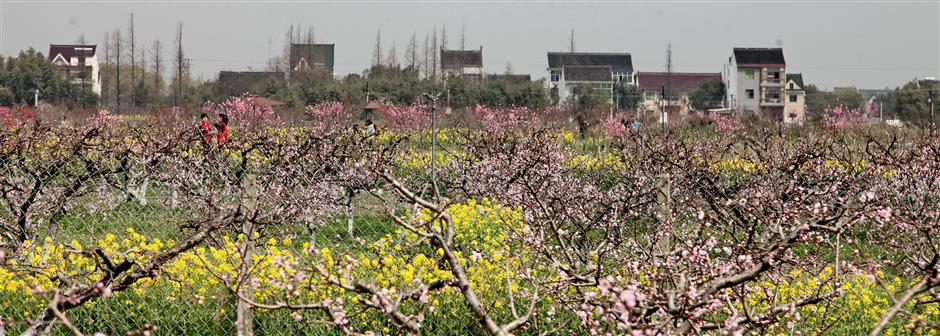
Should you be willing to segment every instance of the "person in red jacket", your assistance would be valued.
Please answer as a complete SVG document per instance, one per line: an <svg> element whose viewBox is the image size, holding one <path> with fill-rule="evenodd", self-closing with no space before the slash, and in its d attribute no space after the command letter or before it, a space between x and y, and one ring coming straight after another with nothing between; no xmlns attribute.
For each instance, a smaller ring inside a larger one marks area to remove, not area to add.
<svg viewBox="0 0 940 336"><path fill-rule="evenodd" d="M201 113L201 122L198 130L203 139L203 144L211 144L213 136L212 131L212 126L209 119L208 115L205 113Z"/></svg>
<svg viewBox="0 0 940 336"><path fill-rule="evenodd" d="M217 141L220 145L229 143L229 120L226 114L219 114L220 120L216 125L218 131L217 136Z"/></svg>

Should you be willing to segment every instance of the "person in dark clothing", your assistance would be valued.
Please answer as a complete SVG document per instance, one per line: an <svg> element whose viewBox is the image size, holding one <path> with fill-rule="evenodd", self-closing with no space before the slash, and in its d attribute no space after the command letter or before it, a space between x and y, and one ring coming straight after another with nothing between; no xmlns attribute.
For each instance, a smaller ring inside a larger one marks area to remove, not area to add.
<svg viewBox="0 0 940 336"><path fill-rule="evenodd" d="M220 120L215 126L217 130L217 141L220 145L229 143L229 120L226 114L219 114Z"/></svg>

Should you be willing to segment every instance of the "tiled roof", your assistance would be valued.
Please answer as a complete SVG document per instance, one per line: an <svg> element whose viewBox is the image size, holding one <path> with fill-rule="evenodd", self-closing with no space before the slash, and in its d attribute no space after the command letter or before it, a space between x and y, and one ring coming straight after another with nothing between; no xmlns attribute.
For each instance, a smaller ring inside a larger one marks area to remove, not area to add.
<svg viewBox="0 0 940 336"><path fill-rule="evenodd" d="M792 81L790 80L794 81L799 88L804 89L804 85L802 75L801 73L797 73L793 74L787 74L786 77L787 82Z"/></svg>
<svg viewBox="0 0 940 336"><path fill-rule="evenodd" d="M604 65L608 66L613 70L618 72L633 73L632 58L629 53L581 53L559 52L547 52L549 68L562 68L568 66L597 66Z"/></svg>
<svg viewBox="0 0 940 336"><path fill-rule="evenodd" d="M645 90L659 92L668 83L668 89L674 92L688 92L703 82L710 79L721 80L721 73L679 73L675 72L670 74L663 72L639 72L637 75L637 82L639 87Z"/></svg>
<svg viewBox="0 0 940 336"><path fill-rule="evenodd" d="M613 81L611 70L611 66L607 65L595 65L593 66L565 66L563 69L564 76L566 81L584 81L607 82Z"/></svg>
<svg viewBox="0 0 940 336"><path fill-rule="evenodd" d="M783 52L781 48L734 48L733 52L736 61L739 65L743 64L764 65L762 64L775 65L785 65L785 61Z"/></svg>
<svg viewBox="0 0 940 336"><path fill-rule="evenodd" d="M490 74L486 76L487 81L505 81L511 83L522 83L531 82L531 75L525 74Z"/></svg>
<svg viewBox="0 0 940 336"><path fill-rule="evenodd" d="M48 60L54 60L57 55L61 55L67 62L71 62L71 58L76 54L76 49L85 48L90 48L90 53L85 55L88 57L95 55L96 51L96 45L70 45L50 44L48 56Z"/></svg>
<svg viewBox="0 0 940 336"><path fill-rule="evenodd" d="M441 50L441 63L442 67L453 66L465 66L469 65L482 67L482 50Z"/></svg>

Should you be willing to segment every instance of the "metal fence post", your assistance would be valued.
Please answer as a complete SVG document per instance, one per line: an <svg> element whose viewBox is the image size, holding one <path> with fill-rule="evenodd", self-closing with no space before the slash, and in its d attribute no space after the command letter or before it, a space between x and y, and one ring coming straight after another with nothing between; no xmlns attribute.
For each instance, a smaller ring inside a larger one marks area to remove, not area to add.
<svg viewBox="0 0 940 336"><path fill-rule="evenodd" d="M239 297L252 298L251 282L249 280L254 247L252 235L254 231L253 222L245 218L242 223L242 231L243 239L241 255L242 262L238 271L237 303L236 312L236 332L238 336L253 336L253 318L251 306ZM245 175L243 182L244 188L242 199L243 210L244 216L248 217L255 211L257 204L258 189L254 175L249 173Z"/></svg>

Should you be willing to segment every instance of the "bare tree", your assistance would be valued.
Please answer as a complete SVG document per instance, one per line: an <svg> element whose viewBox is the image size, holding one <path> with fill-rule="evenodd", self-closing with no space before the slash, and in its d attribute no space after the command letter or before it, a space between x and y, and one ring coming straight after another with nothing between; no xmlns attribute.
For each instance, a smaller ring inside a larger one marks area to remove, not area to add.
<svg viewBox="0 0 940 336"><path fill-rule="evenodd" d="M316 43L315 40L314 27L310 26L312 27L308 27L308 29L306 33L305 40L307 44L312 44Z"/></svg>
<svg viewBox="0 0 940 336"><path fill-rule="evenodd" d="M465 22L462 26L460 40L460 49L462 50L466 50L465 47Z"/></svg>
<svg viewBox="0 0 940 336"><path fill-rule="evenodd" d="M407 62L408 67L414 69L418 67L417 42L414 32L406 48L406 54Z"/></svg>
<svg viewBox="0 0 940 336"><path fill-rule="evenodd" d="M430 66L431 74L431 79L437 81L437 72L438 62L439 48L437 31L437 27L435 25L433 32L431 42L431 68Z"/></svg>
<svg viewBox="0 0 940 336"><path fill-rule="evenodd" d="M158 39L153 42L151 50L152 62L151 70L153 74L154 83L153 84L153 95L156 100L162 95L163 84L162 51L162 46L161 41Z"/></svg>
<svg viewBox="0 0 940 336"><path fill-rule="evenodd" d="M399 66L399 64L397 58L396 46L394 40L392 46L389 50L386 60L387 65L391 68L395 68Z"/></svg>
<svg viewBox="0 0 940 336"><path fill-rule="evenodd" d="M184 52L183 51L182 42L183 22L178 22L175 42L176 50L175 56L176 74L176 89L174 95L174 105L178 106L182 103L183 87L183 75L185 64Z"/></svg>
<svg viewBox="0 0 940 336"><path fill-rule="evenodd" d="M429 37L426 33L425 38L423 45L423 54L424 52L423 66L425 74L425 79L426 79L430 78L429 47Z"/></svg>
<svg viewBox="0 0 940 336"><path fill-rule="evenodd" d="M112 39L114 43L114 53L116 61L115 64L116 73L115 76L116 81L115 86L116 91L115 98L116 105L115 112L120 114L121 92L121 78L120 74L121 66L121 56L122 52L121 41L121 34L120 30L115 30L112 34Z"/></svg>
<svg viewBox="0 0 940 336"><path fill-rule="evenodd" d="M446 25L442 25L441 36L441 49L448 49L448 40L447 35Z"/></svg>
<svg viewBox="0 0 940 336"><path fill-rule="evenodd" d="M378 30L376 40L375 47L374 45L373 60L372 65L374 66L382 64L381 57L382 59L381 40L381 32L382 31Z"/></svg>
<svg viewBox="0 0 940 336"><path fill-rule="evenodd" d="M574 53L576 49L575 48L575 38L574 31L572 28L570 32L569 43L569 52Z"/></svg>
<svg viewBox="0 0 940 336"><path fill-rule="evenodd" d="M110 87L110 81L109 74L106 69L110 69L110 33L105 33L103 38L104 52L104 62L101 75L102 83L101 82L102 90L101 94L102 101L106 106L111 98Z"/></svg>
<svg viewBox="0 0 940 336"><path fill-rule="evenodd" d="M292 43L294 43L293 38L293 25L291 25L285 34L284 46L281 55L273 57L267 61L266 69L270 71L289 72L293 65L290 64Z"/></svg>
<svg viewBox="0 0 940 336"><path fill-rule="evenodd" d="M134 13L130 13L129 22L129 28L128 35L129 43L129 52L131 68L130 77L130 89L131 105L136 107L135 94L136 79L135 44L134 17Z"/></svg>

